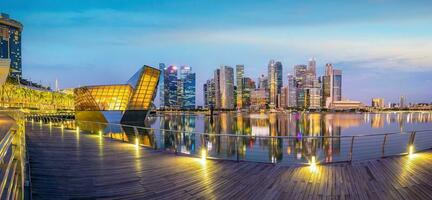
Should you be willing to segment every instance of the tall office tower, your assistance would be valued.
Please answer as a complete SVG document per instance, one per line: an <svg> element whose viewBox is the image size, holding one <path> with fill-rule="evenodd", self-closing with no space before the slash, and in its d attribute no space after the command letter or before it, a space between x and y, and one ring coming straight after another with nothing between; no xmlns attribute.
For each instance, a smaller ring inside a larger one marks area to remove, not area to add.
<svg viewBox="0 0 432 200"><path fill-rule="evenodd" d="M10 59L10 70L9 77L20 78L22 77L22 65L21 42L21 34L23 27L21 23L15 20L9 18L9 15L2 13L0 15L0 59Z"/></svg>
<svg viewBox="0 0 432 200"><path fill-rule="evenodd" d="M251 93L256 89L256 85L254 81L250 78L248 77L244 77L243 80L243 88L242 92L243 100L242 98L243 103L243 107L250 107L251 103Z"/></svg>
<svg viewBox="0 0 432 200"><path fill-rule="evenodd" d="M405 102L405 96L402 96L400 97L399 108L405 108L406 107Z"/></svg>
<svg viewBox="0 0 432 200"><path fill-rule="evenodd" d="M269 64L268 65L268 71L269 91L269 103L271 108L273 108L277 106L278 105L277 100L277 95L280 94L281 89L283 84L282 79L282 66L281 62L275 62L274 60L270 60Z"/></svg>
<svg viewBox="0 0 432 200"><path fill-rule="evenodd" d="M158 88L159 92L159 105L160 107L164 107L164 72L166 68L165 64L163 63L159 63L159 70L161 71L160 75Z"/></svg>
<svg viewBox="0 0 432 200"><path fill-rule="evenodd" d="M341 101L342 99L342 70L333 69L333 79L332 83L333 93L333 101Z"/></svg>
<svg viewBox="0 0 432 200"><path fill-rule="evenodd" d="M177 66L173 65L168 66L164 71L164 107L166 107L173 108L177 106L177 89L178 84L177 71Z"/></svg>
<svg viewBox="0 0 432 200"><path fill-rule="evenodd" d="M323 104L328 108L330 104L334 101L341 101L342 99L342 71L340 70L334 69L332 64L327 62L325 72L325 76L322 77L322 88L323 92L322 99L322 104Z"/></svg>
<svg viewBox="0 0 432 200"><path fill-rule="evenodd" d="M308 72L312 75L316 77L316 63L315 58L311 58L308 63Z"/></svg>
<svg viewBox="0 0 432 200"><path fill-rule="evenodd" d="M178 107L184 109L194 109L195 107L196 77L195 73L192 73L192 68L188 66L181 66L180 69L180 76L178 88L179 88L178 97Z"/></svg>
<svg viewBox="0 0 432 200"><path fill-rule="evenodd" d="M214 79L210 79L209 81L208 79L204 85L203 92L204 90L204 106L207 108L214 108L215 104L215 84Z"/></svg>
<svg viewBox="0 0 432 200"><path fill-rule="evenodd" d="M234 71L232 67L228 66L221 66L220 71L220 79L221 107L223 109L233 109L234 107Z"/></svg>
<svg viewBox="0 0 432 200"><path fill-rule="evenodd" d="M289 107L297 107L296 94L297 87L296 86L296 82L294 76L290 75L288 75L288 83L287 85L288 91L287 91L288 93L286 97L287 98L286 102L286 106Z"/></svg>
<svg viewBox="0 0 432 200"><path fill-rule="evenodd" d="M307 101L305 101L305 98L307 98L305 89L304 89L306 84L307 66L305 65L295 65L294 68L294 78L296 85L296 101L297 107L304 108L308 107L307 106Z"/></svg>
<svg viewBox="0 0 432 200"><path fill-rule="evenodd" d="M221 107L221 90L220 86L221 82L221 71L220 69L216 69L214 73L215 90L215 107L216 109L220 109Z"/></svg>
<svg viewBox="0 0 432 200"><path fill-rule="evenodd" d="M258 79L258 88L261 89L265 89L267 90L269 88L268 77L267 77L262 74Z"/></svg>
<svg viewBox="0 0 432 200"><path fill-rule="evenodd" d="M203 84L203 96L204 104L204 108L209 108L209 90L208 92L209 88L209 84L210 80L207 80L206 83Z"/></svg>
<svg viewBox="0 0 432 200"><path fill-rule="evenodd" d="M244 65L236 65L236 83L237 87L236 104L238 109L244 108L243 107L243 89L244 89L243 85L244 69Z"/></svg>

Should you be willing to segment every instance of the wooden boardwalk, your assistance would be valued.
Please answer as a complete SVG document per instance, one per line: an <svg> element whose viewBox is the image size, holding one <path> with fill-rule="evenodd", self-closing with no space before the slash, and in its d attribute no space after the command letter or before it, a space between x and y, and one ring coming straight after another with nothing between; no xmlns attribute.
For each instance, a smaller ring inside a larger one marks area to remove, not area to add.
<svg viewBox="0 0 432 200"><path fill-rule="evenodd" d="M58 128L49 129L45 124L41 129L39 124L27 124L27 140L30 159L33 199L97 199L101 198L112 199L411 199L432 199L432 151L416 154L412 157L406 156L359 162L351 164L346 163L318 166L315 171L308 167L291 167L248 162L214 161L208 160L204 163L198 158L185 157L151 150L93 135L77 134L73 131L67 130L63 132Z"/></svg>

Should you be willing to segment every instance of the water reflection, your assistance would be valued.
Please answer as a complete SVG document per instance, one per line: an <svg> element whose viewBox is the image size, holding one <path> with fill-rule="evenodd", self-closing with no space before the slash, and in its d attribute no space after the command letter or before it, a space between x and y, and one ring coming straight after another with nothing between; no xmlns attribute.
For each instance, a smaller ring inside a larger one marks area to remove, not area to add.
<svg viewBox="0 0 432 200"><path fill-rule="evenodd" d="M148 126L155 129L139 129L138 134L132 129L124 127L125 133L120 136L113 136L123 140L134 142L137 135L140 144L148 147L182 153L200 155L202 147L208 151L206 156L234 160L241 160L287 164L300 163L307 163L315 155L317 162L330 162L347 160L351 157L349 153L351 143L353 143L353 159L380 157L383 136L363 138L359 137L353 142L351 137L339 137L343 136L358 136L364 134L376 134L392 132L403 132L411 130L432 130L432 112L368 113L364 114L350 113L332 113L328 114L316 113L286 113L252 114L230 112L212 116L204 115L170 114L151 116ZM406 147L391 144L406 144L405 138L408 137L393 137L389 135L388 141L385 145L386 152L392 152L392 148L405 148L401 152L405 151ZM271 138L267 136L291 136L288 138ZM432 139L428 140L426 146L432 147ZM324 136L319 138L310 138L310 136ZM197 133L208 133L208 135L202 135ZM432 134L428 131L423 134Z"/></svg>

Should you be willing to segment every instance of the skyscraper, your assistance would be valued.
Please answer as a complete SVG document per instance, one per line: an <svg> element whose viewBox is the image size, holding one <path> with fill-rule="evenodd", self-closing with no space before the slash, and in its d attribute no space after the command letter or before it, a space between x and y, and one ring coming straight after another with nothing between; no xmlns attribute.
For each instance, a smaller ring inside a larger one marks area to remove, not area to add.
<svg viewBox="0 0 432 200"><path fill-rule="evenodd" d="M399 108L405 108L406 107L405 102L405 96L400 96Z"/></svg>
<svg viewBox="0 0 432 200"><path fill-rule="evenodd" d="M307 101L305 101L305 98L307 98L307 95L305 90L307 71L307 66L305 65L295 65L294 68L294 77L296 89L296 103L298 107L302 108L306 108L307 106Z"/></svg>
<svg viewBox="0 0 432 200"><path fill-rule="evenodd" d="M327 62L325 72L325 76L322 77L322 82L321 80L323 93L322 98L322 103L328 108L330 104L334 101L341 101L342 99L342 71L340 70L334 69L332 64Z"/></svg>
<svg viewBox="0 0 432 200"><path fill-rule="evenodd" d="M165 69L164 72L164 105L165 107L174 108L177 106L177 93L178 87L177 89L178 84L177 71L177 66L173 65L171 65Z"/></svg>
<svg viewBox="0 0 432 200"><path fill-rule="evenodd" d="M244 108L243 107L243 89L244 89L243 85L244 69L244 65L236 65L236 81L237 89L236 104L238 109Z"/></svg>
<svg viewBox="0 0 432 200"><path fill-rule="evenodd" d="M316 77L316 63L315 58L311 58L308 63L308 70L310 74Z"/></svg>
<svg viewBox="0 0 432 200"><path fill-rule="evenodd" d="M269 103L271 108L277 107L275 106L278 105L277 100L277 95L280 94L283 83L282 78L282 66L281 62L275 62L274 60L270 60L269 64L268 65L268 70L269 90Z"/></svg>
<svg viewBox="0 0 432 200"><path fill-rule="evenodd" d="M295 79L292 75L288 75L288 79L287 90L286 99L287 97L285 104L286 102L286 107L295 107L297 106L296 99L296 84Z"/></svg>
<svg viewBox="0 0 432 200"><path fill-rule="evenodd" d="M159 70L161 71L159 80L159 84L158 88L159 92L159 103L160 107L164 107L165 103L164 102L165 95L164 97L164 91L165 89L164 84L165 68L166 68L164 63L159 63Z"/></svg>
<svg viewBox="0 0 432 200"><path fill-rule="evenodd" d="M23 27L21 23L15 20L9 18L9 15L2 13L0 15L0 59L10 59L10 72L9 76L16 78L21 78L22 74L22 65L21 42L21 34Z"/></svg>
<svg viewBox="0 0 432 200"><path fill-rule="evenodd" d="M204 85L203 92L204 90L204 106L207 108L215 107L216 95L215 83L214 79L208 79Z"/></svg>
<svg viewBox="0 0 432 200"><path fill-rule="evenodd" d="M221 101L221 108L224 109L233 109L234 107L234 71L232 67L228 66L221 66L220 71L220 91L221 97L220 95Z"/></svg>
<svg viewBox="0 0 432 200"><path fill-rule="evenodd" d="M221 71L220 69L216 69L214 73L215 92L215 107L216 109L220 109L221 107L221 90L220 86L221 82Z"/></svg>
<svg viewBox="0 0 432 200"><path fill-rule="evenodd" d="M181 88L180 93L178 94L180 98L180 102L178 106L183 109L194 109L195 107L195 95L196 89L195 91L196 85L196 77L195 73L192 73L192 71L191 67L187 66L181 66L180 69L180 80L181 80L178 87Z"/></svg>

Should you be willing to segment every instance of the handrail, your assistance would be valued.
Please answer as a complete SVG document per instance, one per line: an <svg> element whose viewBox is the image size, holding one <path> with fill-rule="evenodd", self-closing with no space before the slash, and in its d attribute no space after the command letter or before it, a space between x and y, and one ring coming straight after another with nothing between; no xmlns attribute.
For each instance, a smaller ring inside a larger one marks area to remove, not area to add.
<svg viewBox="0 0 432 200"><path fill-rule="evenodd" d="M5 117L10 117L11 126L3 136L0 141L0 167L1 174L0 181L0 199L24 199L26 195L25 185L25 181L27 177L25 173L26 160L25 145L24 120L24 115L19 111L12 111L0 111L0 113Z"/></svg>
<svg viewBox="0 0 432 200"><path fill-rule="evenodd" d="M105 131L104 129L109 128L109 137L112 138L113 134L119 134L112 131L113 126L119 126L121 136L113 138L125 141L125 127L133 128L130 133L135 136L136 145L138 145L139 130L160 130L159 137L167 133L191 134L200 141L198 148L208 148L207 143L212 139L205 136L217 136L235 137L235 152L235 156L237 161L241 160L240 155L241 152L243 157L246 150L240 148L245 148L245 144L239 144L241 138L258 138L271 139L271 143L267 144L270 152L281 151L275 150L273 145L283 144L283 139L293 140L295 142L307 142L315 143L315 141L322 142L326 139L343 141L338 148L342 149L348 153L335 160L325 160L324 163L359 160L358 157L363 158L369 154L370 149L377 149L370 146L370 141L374 144L381 143L381 146L377 146L379 155L372 154L377 158L395 155L411 154L415 151L423 150L432 148L432 142L423 145L420 149L414 150L413 146L416 137L416 133L423 133L432 132L432 130L427 130L405 131L386 133L367 134L344 136L260 136L248 135L226 134L204 133L189 131L158 129L129 125L79 120L57 117L38 115L31 115L26 117L27 120L38 120L41 124L45 122L51 125L59 123L63 128L63 125L71 127L75 130L82 122L83 128L79 130L86 128L90 128L85 124L88 123L92 126L91 131ZM173 141L168 148L172 150L177 154L182 154L183 150L181 148L185 145L176 134L174 134ZM320 152L316 150L311 151L300 152L302 156L307 156L309 160L315 160L315 155ZM392 139L388 139L394 135L404 135L408 136L396 140L397 144ZM218 154L214 157L207 158L222 159L228 158L226 156ZM361 139L377 137L377 140L363 140ZM156 133L150 133L154 138L154 142L156 142ZM277 158L271 157L271 163L275 163ZM128 135L127 140L133 143ZM407 149L403 145L406 140ZM280 141L274 141L273 139L280 139ZM390 151L386 153L386 147ZM382 142L378 139L383 137ZM195 153L195 156L201 156ZM393 148L397 148L396 152ZM306 164L302 162L298 164ZM99 127L102 125L106 127ZM152 146L156 148L156 145Z"/></svg>
<svg viewBox="0 0 432 200"><path fill-rule="evenodd" d="M252 137L273 138L298 138L298 136L257 136L247 135L225 134L219 134L211 133L199 132L191 131L171 130L167 129L153 128L138 126L124 124L114 123L109 123L92 121L80 120L76 120L74 121L85 123L91 123L107 125L113 125L117 126L133 128L135 127L139 129L148 130L157 130L171 132L182 133L197 134L201 135L218 136L225 136ZM423 129L425 130L412 130L397 132L381 133L359 134L355 135L335 136L301 136L301 138L351 138L352 136L359 137L381 136L387 135L400 134L405 134L413 132L413 131L418 132L425 132L432 131L432 130L427 129ZM61 119L63 118L49 117L47 118L56 119ZM26 116L29 117L33 117L31 116ZM41 117L43 116L39 116L37 117Z"/></svg>

